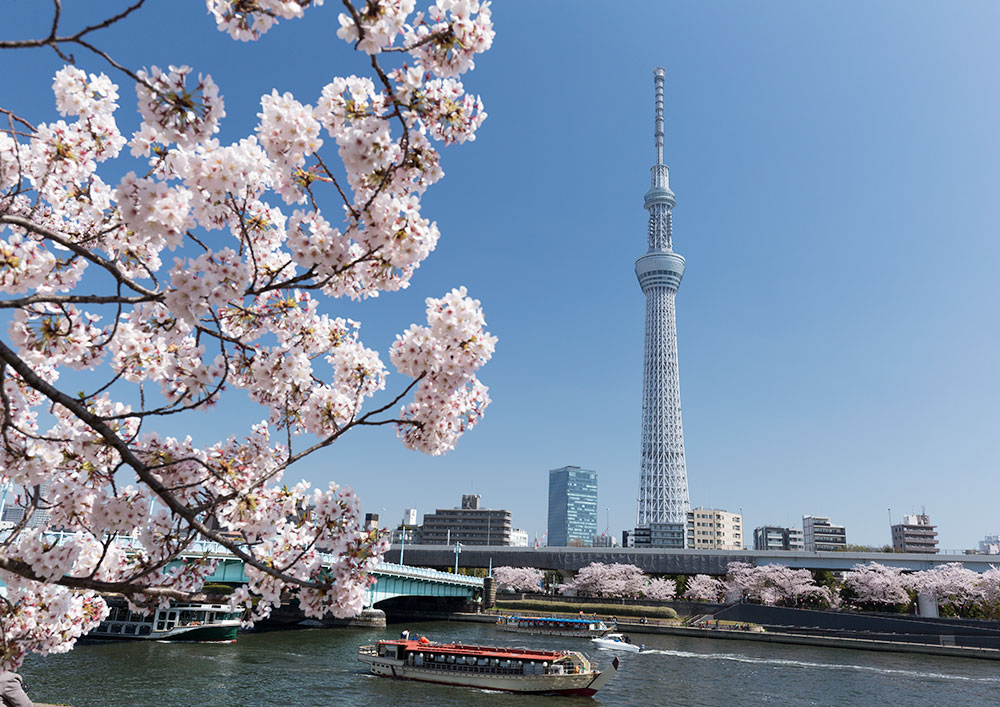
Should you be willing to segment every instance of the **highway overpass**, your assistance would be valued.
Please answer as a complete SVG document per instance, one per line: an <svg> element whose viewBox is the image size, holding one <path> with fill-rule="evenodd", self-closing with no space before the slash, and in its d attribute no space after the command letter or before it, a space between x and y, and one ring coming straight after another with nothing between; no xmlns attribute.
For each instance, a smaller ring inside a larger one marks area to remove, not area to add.
<svg viewBox="0 0 1000 707"><path fill-rule="evenodd" d="M876 562L913 571L924 570L943 563L957 562L974 571L985 572L992 565L1000 567L1000 555L963 555L850 552L682 550L651 548L523 547L462 545L458 557L459 567L481 568L502 566L531 567L547 570L575 571L593 562L633 564L649 574L697 574L724 575L730 562L744 562L754 565L780 564L795 568L842 571L855 565ZM405 544L405 549L395 543L383 558L387 562L399 562L401 548L406 565L442 568L453 567L456 559L455 546Z"/></svg>

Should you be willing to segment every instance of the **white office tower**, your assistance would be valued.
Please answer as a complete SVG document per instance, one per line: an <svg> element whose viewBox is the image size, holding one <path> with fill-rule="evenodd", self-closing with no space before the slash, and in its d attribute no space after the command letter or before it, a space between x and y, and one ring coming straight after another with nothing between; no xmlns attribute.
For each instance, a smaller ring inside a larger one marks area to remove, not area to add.
<svg viewBox="0 0 1000 707"><path fill-rule="evenodd" d="M672 214L675 198L669 187L669 169L663 162L663 89L665 68L654 69L656 100L655 141L657 160L652 169L650 190L645 194L645 207L649 213L648 252L636 260L635 271L646 302L642 421L641 470L638 504L638 528L648 528L671 524L678 528L681 548L683 544L683 531L690 508L682 425L676 332L675 296L685 270L685 259L672 250Z"/></svg>

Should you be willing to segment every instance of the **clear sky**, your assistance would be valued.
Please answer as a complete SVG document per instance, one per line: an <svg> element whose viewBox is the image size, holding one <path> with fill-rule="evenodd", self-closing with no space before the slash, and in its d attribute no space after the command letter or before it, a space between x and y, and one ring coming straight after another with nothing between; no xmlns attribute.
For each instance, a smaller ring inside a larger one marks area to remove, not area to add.
<svg viewBox="0 0 1000 707"><path fill-rule="evenodd" d="M646 213L641 206L653 160L653 67L666 66L666 161L672 169L675 249L688 260L677 300L680 373L691 503L743 512L747 529L766 523L801 525L802 514L826 515L847 526L849 543L889 543L888 519L927 508L944 548L965 548L1000 529L1000 409L997 191L1000 156L1000 5L993 2L607 2L500 0L493 5L497 39L465 84L483 96L489 116L476 142L444 151L445 178L425 198L424 214L438 222L443 238L408 290L364 304L334 303L331 311L360 319L365 343L386 352L395 333L423 317L423 299L462 284L483 302L490 330L500 338L495 359L481 372L494 400L483 422L447 456L431 458L404 449L387 429L366 430L304 463L297 476L352 485L367 508L397 523L405 506L424 512L458 505L462 492L479 492L486 506L511 509L516 526L540 535L546 527L547 470L569 464L598 470L600 522L617 534L636 523L644 302L633 272L634 259L646 251ZM101 42L132 67L185 63L214 76L227 102L221 140L237 140L254 127L260 94L276 88L311 103L331 76L361 72L364 66L335 35L337 4L329 1L300 21L283 23L255 45L236 44L217 31L199 3L153 3L129 26L106 33ZM35 120L55 119L49 84L60 63L50 51L0 55L0 94ZM194 416L172 430L208 443L263 415L244 404ZM34 16L38 0L8 0L1 5L5 37L45 34L49 18ZM119 120L130 131L136 120L132 91L126 91ZM91 71L107 69L89 56L81 65ZM91 3L69 3L70 20Z"/></svg>

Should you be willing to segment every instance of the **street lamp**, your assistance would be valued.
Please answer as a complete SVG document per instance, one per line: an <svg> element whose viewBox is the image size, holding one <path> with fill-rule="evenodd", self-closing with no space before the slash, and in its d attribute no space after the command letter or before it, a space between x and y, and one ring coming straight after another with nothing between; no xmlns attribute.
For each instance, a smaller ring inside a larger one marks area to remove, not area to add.
<svg viewBox="0 0 1000 707"><path fill-rule="evenodd" d="M460 554L462 546L460 542L456 541L455 546L455 561L454 572L457 576L458 570L459 554Z"/></svg>

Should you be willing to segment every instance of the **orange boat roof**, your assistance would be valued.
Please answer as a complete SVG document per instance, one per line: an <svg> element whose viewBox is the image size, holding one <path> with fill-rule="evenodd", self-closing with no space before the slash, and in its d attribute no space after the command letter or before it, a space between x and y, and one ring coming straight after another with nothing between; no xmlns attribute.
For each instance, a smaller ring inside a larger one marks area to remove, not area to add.
<svg viewBox="0 0 1000 707"><path fill-rule="evenodd" d="M473 656L479 658L501 658L507 660L546 660L553 661L565 656L567 652L535 650L524 648L512 648L456 644L422 643L418 640L407 639L380 640L378 644L400 646L409 651L439 654Z"/></svg>

